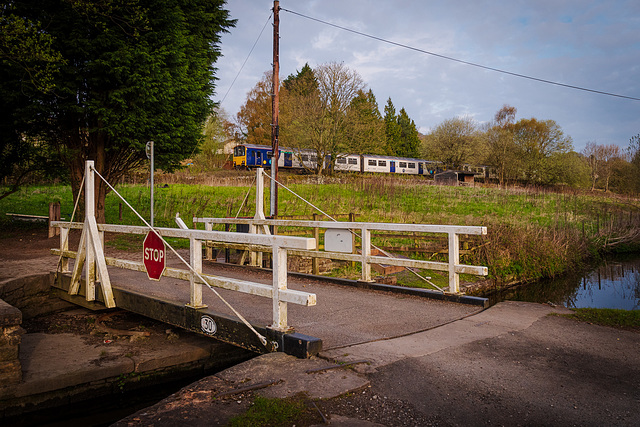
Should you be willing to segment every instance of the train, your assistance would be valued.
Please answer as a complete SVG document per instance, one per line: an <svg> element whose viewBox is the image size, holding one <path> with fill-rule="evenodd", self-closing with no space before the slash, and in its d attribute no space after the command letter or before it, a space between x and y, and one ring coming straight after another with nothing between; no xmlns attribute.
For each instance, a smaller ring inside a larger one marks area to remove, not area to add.
<svg viewBox="0 0 640 427"><path fill-rule="evenodd" d="M446 167L442 162L422 159L364 154L339 154L335 160L334 170L343 172L379 173L427 176L433 177L437 173L444 171ZM234 147L233 158L233 166L237 169L249 169L259 167L270 168L272 157L272 147L263 145L249 144L239 144ZM318 163L316 151L305 149L290 149L281 147L279 150L278 169L305 170L314 170ZM490 168L483 166L464 165L463 170L469 172L473 172L476 178L489 179L491 174ZM324 158L326 170L331 168L331 156Z"/></svg>

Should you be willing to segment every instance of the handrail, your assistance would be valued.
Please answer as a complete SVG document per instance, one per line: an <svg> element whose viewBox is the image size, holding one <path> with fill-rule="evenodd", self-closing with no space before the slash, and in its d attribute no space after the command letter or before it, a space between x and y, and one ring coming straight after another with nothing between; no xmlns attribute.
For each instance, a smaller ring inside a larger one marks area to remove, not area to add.
<svg viewBox="0 0 640 427"><path fill-rule="evenodd" d="M170 228L154 228L160 236L190 239L191 266L206 280L208 285L274 299L272 324L270 328L280 331L286 331L290 328L287 323L287 302L307 306L316 306L316 294L287 289L287 251L316 249L314 238L257 234L243 234L228 232ZM273 275L272 286L263 284L211 275L202 274L202 241L215 241L267 246L275 255L273 259ZM188 305L193 308L206 308L202 301L202 287L204 283L188 270L173 268L166 268L162 276L190 280L190 300ZM62 228L60 249L53 249L54 253L63 257L62 270L68 273L68 259L77 257L77 252L68 250L68 233L70 229L83 229L84 223L55 221L51 225ZM97 224L97 231L132 234L145 234L149 232L148 227L108 224ZM146 271L142 262L104 257L106 265L137 271Z"/></svg>
<svg viewBox="0 0 640 427"><path fill-rule="evenodd" d="M487 227L481 226L469 226L447 225L350 222L316 221L265 219L234 218L193 218L193 224L204 223L207 229L211 229L213 224L249 224L251 229L261 226L292 227L300 227L321 229L360 230L362 242L362 254L353 254L314 250L291 250L289 254L317 258L325 258L359 262L362 266L361 281L371 281L371 264L380 264L436 270L449 272L449 293L460 293L459 280L459 274L470 274L482 276L488 275L488 268L483 266L473 266L460 264L460 235L487 235ZM447 262L422 261L380 257L371 255L371 231L387 231L433 233L447 234L449 258Z"/></svg>

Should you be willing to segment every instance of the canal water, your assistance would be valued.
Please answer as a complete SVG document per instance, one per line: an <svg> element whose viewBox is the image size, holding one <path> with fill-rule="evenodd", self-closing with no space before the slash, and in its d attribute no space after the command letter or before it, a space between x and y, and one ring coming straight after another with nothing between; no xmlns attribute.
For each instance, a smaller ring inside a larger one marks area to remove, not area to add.
<svg viewBox="0 0 640 427"><path fill-rule="evenodd" d="M489 296L491 303L507 300L523 301L543 303L551 303L571 308L606 308L630 310L640 310L640 254L633 255L610 257L589 271L576 274L570 274L563 277L520 286L505 290L493 295Z"/></svg>

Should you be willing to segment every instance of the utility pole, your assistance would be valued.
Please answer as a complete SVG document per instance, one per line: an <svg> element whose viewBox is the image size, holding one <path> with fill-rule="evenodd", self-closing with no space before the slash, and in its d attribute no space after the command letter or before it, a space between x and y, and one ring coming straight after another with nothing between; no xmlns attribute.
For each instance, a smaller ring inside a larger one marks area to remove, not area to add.
<svg viewBox="0 0 640 427"><path fill-rule="evenodd" d="M271 184L270 215L275 218L278 213L278 190L276 181L278 180L278 170L279 148L278 140L279 136L279 9L279 1L274 1L273 14L274 18L273 29L273 61L272 84L272 131L271 135L272 145L271 172L272 179Z"/></svg>

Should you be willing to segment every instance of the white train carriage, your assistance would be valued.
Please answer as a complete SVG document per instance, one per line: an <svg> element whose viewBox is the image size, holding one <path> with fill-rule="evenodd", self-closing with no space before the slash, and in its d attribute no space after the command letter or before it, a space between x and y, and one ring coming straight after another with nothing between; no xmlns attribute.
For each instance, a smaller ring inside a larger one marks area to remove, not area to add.
<svg viewBox="0 0 640 427"><path fill-rule="evenodd" d="M337 157L335 163L335 171L357 172L361 172L361 156L354 154L347 155L342 155Z"/></svg>
<svg viewBox="0 0 640 427"><path fill-rule="evenodd" d="M411 158L403 158L387 156L362 155L362 171L365 172L388 173L414 175L432 175L434 169L433 167L429 167L431 162L419 159Z"/></svg>
<svg viewBox="0 0 640 427"><path fill-rule="evenodd" d="M395 158L387 156L368 155L361 156L362 162L361 172L384 173L395 173Z"/></svg>

